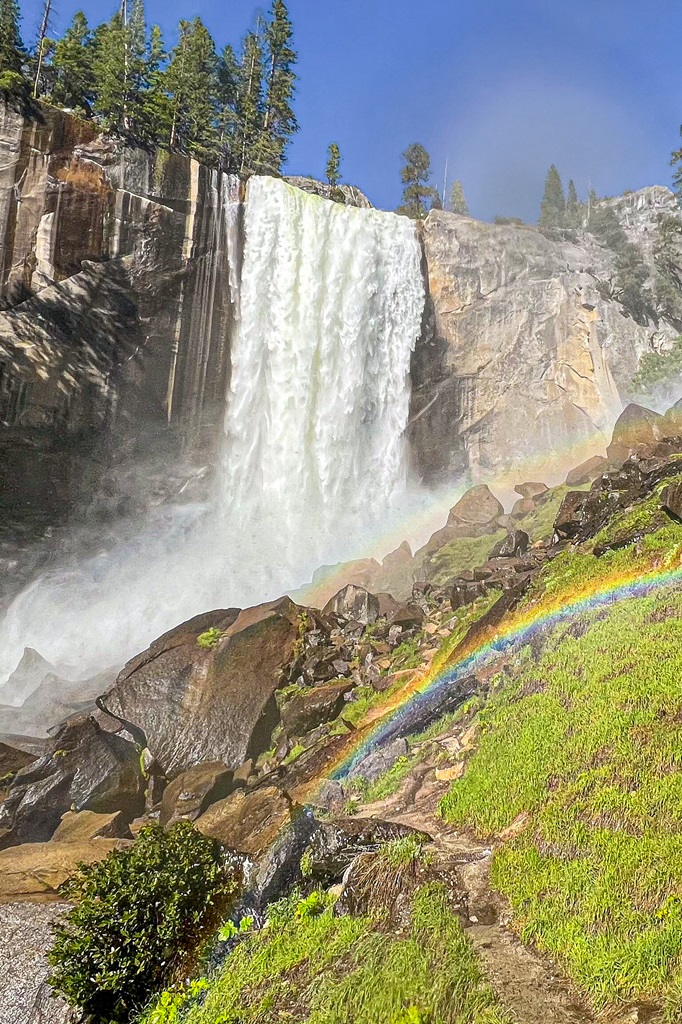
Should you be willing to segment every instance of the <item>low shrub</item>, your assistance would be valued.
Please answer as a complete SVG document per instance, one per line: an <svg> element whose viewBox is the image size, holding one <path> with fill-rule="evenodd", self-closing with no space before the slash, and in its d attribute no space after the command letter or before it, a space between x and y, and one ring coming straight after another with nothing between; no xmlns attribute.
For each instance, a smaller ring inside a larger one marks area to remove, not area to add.
<svg viewBox="0 0 682 1024"><path fill-rule="evenodd" d="M55 927L55 943L49 955L52 987L72 1006L78 1007L93 1024L124 1024L147 1003L151 995L173 980L195 951L207 928L214 924L236 888L234 878L227 873L219 843L200 834L189 822L180 822L167 832L156 824L142 830L134 845L111 852L105 860L89 865L80 865L73 877L62 886L61 894L76 903L63 922Z"/></svg>

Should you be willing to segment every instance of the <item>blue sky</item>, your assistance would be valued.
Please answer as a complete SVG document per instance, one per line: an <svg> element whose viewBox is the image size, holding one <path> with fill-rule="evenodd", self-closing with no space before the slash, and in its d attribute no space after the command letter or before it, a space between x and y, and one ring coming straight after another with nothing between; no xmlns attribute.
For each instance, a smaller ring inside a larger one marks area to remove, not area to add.
<svg viewBox="0 0 682 1024"><path fill-rule="evenodd" d="M435 182L441 184L447 158L450 180L461 177L473 214L487 220L500 213L534 221L548 164L556 162L564 178L574 177L582 193L591 183L601 195L670 181L669 154L678 143L682 109L682 4L677 0L361 0L289 0L300 58L296 111L302 128L290 150L289 172L323 175L329 141L340 142L344 179L362 187L376 205L392 209L400 200L400 154L411 141L421 141L431 153ZM170 40L178 19L200 14L220 45L238 41L256 12L252 0L147 0L148 19L160 23ZM32 41L40 17L41 0L22 0L24 39ZM110 16L117 5L109 0L84 0L82 7L93 23ZM78 5L59 0L53 29L62 30Z"/></svg>

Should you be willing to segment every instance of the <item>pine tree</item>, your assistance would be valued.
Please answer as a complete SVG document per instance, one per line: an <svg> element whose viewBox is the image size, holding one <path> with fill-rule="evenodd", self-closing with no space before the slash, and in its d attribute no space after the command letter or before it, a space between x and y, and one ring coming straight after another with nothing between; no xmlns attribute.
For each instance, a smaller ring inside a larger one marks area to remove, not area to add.
<svg viewBox="0 0 682 1024"><path fill-rule="evenodd" d="M52 60L52 66L55 77L52 93L53 101L64 106L90 112L94 94L94 84L93 63L94 51L92 35L85 14L79 10L74 16L71 24L61 39L56 43Z"/></svg>
<svg viewBox="0 0 682 1024"><path fill-rule="evenodd" d="M151 29L146 50L146 65L145 76L139 97L139 112L137 132L141 140L153 145L168 144L173 118L172 102L166 91L166 76L164 68L166 56L161 29L155 24Z"/></svg>
<svg viewBox="0 0 682 1024"><path fill-rule="evenodd" d="M26 53L21 38L19 27L20 14L18 0L0 0L0 89L14 90L20 87L24 82L24 76L23 72L26 59Z"/></svg>
<svg viewBox="0 0 682 1024"><path fill-rule="evenodd" d="M468 216L469 210L461 181L458 180L454 183L451 194L450 203L452 212L458 214Z"/></svg>
<svg viewBox="0 0 682 1024"><path fill-rule="evenodd" d="M298 129L298 124L291 105L295 87L296 76L293 70L297 56L291 45L293 31L287 8L283 0L273 0L270 19L265 30L264 46L265 70L263 93L263 129L256 142L252 162L258 171L278 175L284 160L287 144Z"/></svg>
<svg viewBox="0 0 682 1024"><path fill-rule="evenodd" d="M166 86L171 96L173 114L169 141L171 146L210 160L217 158L219 141L217 128L218 108L218 62L213 39L199 17L195 17L191 22L181 21L179 28L179 42L172 52L166 75Z"/></svg>
<svg viewBox="0 0 682 1024"><path fill-rule="evenodd" d="M586 218L586 205L579 198L574 181L570 180L568 185L566 202L564 220L564 226L573 229L579 229L584 226Z"/></svg>
<svg viewBox="0 0 682 1024"><path fill-rule="evenodd" d="M94 42L93 71L96 113L106 130L121 133L125 131L128 100L127 64L128 56L128 30L123 21L121 13L117 12L109 22L99 26L95 31Z"/></svg>
<svg viewBox="0 0 682 1024"><path fill-rule="evenodd" d="M435 189L427 184L430 177L430 156L421 144L412 143L403 154L405 164L401 172L401 179L403 183L403 202L396 212L414 219L425 219L427 212L426 201L434 198Z"/></svg>
<svg viewBox="0 0 682 1024"><path fill-rule="evenodd" d="M560 176L556 166L552 165L547 175L541 207L539 222L540 227L546 229L558 228L563 226L566 206L566 201Z"/></svg>
<svg viewBox="0 0 682 1024"><path fill-rule="evenodd" d="M233 173L238 172L241 152L240 125L237 109L239 101L241 74L241 67L232 46L228 44L221 55L217 66L217 83L219 146L221 166L227 171Z"/></svg>
<svg viewBox="0 0 682 1024"><path fill-rule="evenodd" d="M442 200L440 194L437 189L434 189L432 195L430 207L430 210L434 210L438 211L443 209L443 205Z"/></svg>
<svg viewBox="0 0 682 1024"><path fill-rule="evenodd" d="M340 181L340 162L341 160L339 147L337 143L331 143L328 149L328 159L326 169L326 178L329 185L332 189L337 189Z"/></svg>
<svg viewBox="0 0 682 1024"><path fill-rule="evenodd" d="M673 179L674 189L678 198L678 202L682 202L682 148L673 151L671 158L671 164L675 169L673 175ZM682 125L680 128L680 134L682 137Z"/></svg>
<svg viewBox="0 0 682 1024"><path fill-rule="evenodd" d="M263 46L261 36L261 27L260 22L256 29L246 34L243 45L240 66L240 77L236 110L238 125L237 132L238 150L237 169L241 175L252 173L259 167L262 147L261 143L264 132L264 110L262 85L263 79Z"/></svg>

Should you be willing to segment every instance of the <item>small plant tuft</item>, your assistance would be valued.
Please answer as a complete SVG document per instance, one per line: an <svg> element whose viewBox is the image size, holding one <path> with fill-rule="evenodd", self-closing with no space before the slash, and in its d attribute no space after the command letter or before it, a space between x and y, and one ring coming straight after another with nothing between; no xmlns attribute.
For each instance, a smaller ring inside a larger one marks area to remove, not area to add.
<svg viewBox="0 0 682 1024"><path fill-rule="evenodd" d="M197 645L204 649L213 649L218 646L225 633L216 627L212 627L197 637Z"/></svg>

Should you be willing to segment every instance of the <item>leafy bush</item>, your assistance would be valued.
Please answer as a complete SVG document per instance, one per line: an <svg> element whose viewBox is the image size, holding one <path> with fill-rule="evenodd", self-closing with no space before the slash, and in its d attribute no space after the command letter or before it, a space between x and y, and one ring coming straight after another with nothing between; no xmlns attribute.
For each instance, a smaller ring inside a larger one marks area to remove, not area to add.
<svg viewBox="0 0 682 1024"><path fill-rule="evenodd" d="M198 636L197 641L198 646L204 649L213 649L219 644L224 635L222 631L216 627L211 627L211 628Z"/></svg>
<svg viewBox="0 0 682 1024"><path fill-rule="evenodd" d="M196 948L206 928L223 909L236 884L227 876L218 842L201 835L191 824L182 821L166 832L157 824L142 830L134 846L111 852L103 862L79 866L74 876L63 885L61 892L76 905L55 929L56 940L48 959L52 968L51 985L70 1005L79 1007L94 1024L117 1024L128 1021L148 1000L152 993L167 984Z"/></svg>
<svg viewBox="0 0 682 1024"><path fill-rule="evenodd" d="M648 352L642 356L637 372L633 378L631 387L635 396L648 397L661 393L672 398L680 397L680 375L682 371L682 337L675 340L670 350L666 352Z"/></svg>

